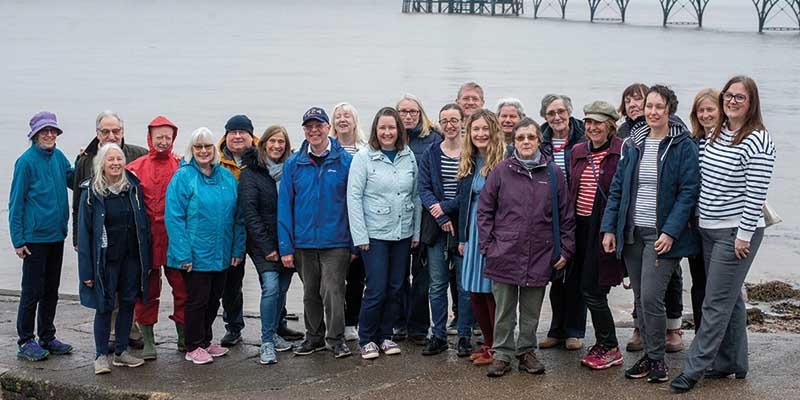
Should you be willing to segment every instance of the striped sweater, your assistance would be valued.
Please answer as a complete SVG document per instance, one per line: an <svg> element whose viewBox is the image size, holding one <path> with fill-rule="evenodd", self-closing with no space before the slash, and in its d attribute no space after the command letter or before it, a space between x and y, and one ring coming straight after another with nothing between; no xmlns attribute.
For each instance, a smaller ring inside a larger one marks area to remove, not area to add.
<svg viewBox="0 0 800 400"><path fill-rule="evenodd" d="M775 161L775 148L768 131L754 131L736 146L732 145L735 133L723 128L718 138L713 144L705 140L701 143L700 150L701 186L699 202L700 227L708 229L738 228L737 239L749 242L757 227L763 227L762 207L767 196L767 192Z"/></svg>

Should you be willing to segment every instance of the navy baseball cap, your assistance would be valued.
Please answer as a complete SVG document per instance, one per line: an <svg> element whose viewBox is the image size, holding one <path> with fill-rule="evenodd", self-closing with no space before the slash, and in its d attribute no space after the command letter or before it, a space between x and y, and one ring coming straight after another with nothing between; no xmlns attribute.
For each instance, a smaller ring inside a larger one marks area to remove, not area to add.
<svg viewBox="0 0 800 400"><path fill-rule="evenodd" d="M329 118L324 109L317 107L312 107L307 110L303 116L302 125L305 125L308 121L315 120L324 123L329 124Z"/></svg>

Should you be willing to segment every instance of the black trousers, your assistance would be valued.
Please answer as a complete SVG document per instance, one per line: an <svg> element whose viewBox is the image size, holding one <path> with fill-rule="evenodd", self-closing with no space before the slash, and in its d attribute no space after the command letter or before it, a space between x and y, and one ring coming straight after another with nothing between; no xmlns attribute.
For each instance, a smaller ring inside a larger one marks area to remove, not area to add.
<svg viewBox="0 0 800 400"><path fill-rule="evenodd" d="M213 336L212 327L220 305L220 299L224 291L227 275L226 271L206 272L193 271L183 273L187 291L187 301L185 307L185 342L187 353L199 348L207 348L211 343Z"/></svg>
<svg viewBox="0 0 800 400"><path fill-rule="evenodd" d="M345 326L354 326L358 325L361 306L365 285L365 271L362 257L359 256L352 261L349 266L346 278L345 299Z"/></svg>
<svg viewBox="0 0 800 400"><path fill-rule="evenodd" d="M416 248L411 249L411 258L410 269L406 276L401 295L401 310L395 323L393 328L400 329L406 329L408 336L423 336L427 337L430 326L430 312L428 295L430 279L426 259L427 251L424 244L420 243Z"/></svg>
<svg viewBox="0 0 800 400"><path fill-rule="evenodd" d="M705 263L703 256L698 256L696 257L688 257L690 272L692 279L691 298L693 314L694 328L695 332L699 331L702 317L702 305L705 297L706 277Z"/></svg>
<svg viewBox="0 0 800 400"><path fill-rule="evenodd" d="M239 265L227 269L224 291L222 295L223 317L225 324L226 331L239 334L244 328L243 305L243 296L242 289L245 272L245 259L244 257Z"/></svg>
<svg viewBox="0 0 800 400"><path fill-rule="evenodd" d="M17 320L18 344L22 345L29 340L34 338L34 328L36 323L39 340L43 342L48 342L55 338L56 330L54 324L62 266L64 241L51 243L30 243L26 245L31 254L25 257L22 268L21 292Z"/></svg>
<svg viewBox="0 0 800 400"><path fill-rule="evenodd" d="M610 286L599 286L599 263L598 256L601 244L599 230L591 229L590 217L576 216L576 251L573 263L582 265L581 282L581 291L583 295L583 299L590 313L595 332L596 343L607 349L611 349L618 346L613 315L608 304L608 295L610 291Z"/></svg>

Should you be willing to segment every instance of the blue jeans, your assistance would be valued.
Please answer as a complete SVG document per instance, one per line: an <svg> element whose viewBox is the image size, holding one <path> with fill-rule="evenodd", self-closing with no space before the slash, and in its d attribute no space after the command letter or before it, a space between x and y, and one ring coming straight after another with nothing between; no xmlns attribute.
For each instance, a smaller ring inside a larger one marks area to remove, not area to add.
<svg viewBox="0 0 800 400"><path fill-rule="evenodd" d="M390 241L370 239L369 250L361 252L364 262L366 279L365 290L359 320L359 345L363 346L371 342L378 344L391 337L394 319L400 310L399 298L408 267L410 250L411 238L397 241Z"/></svg>
<svg viewBox="0 0 800 400"><path fill-rule="evenodd" d="M267 271L260 274L261 293L260 304L261 330L261 339L262 343L273 343L273 337L276 333L278 327L282 320L281 316L285 306L287 292L291 282L293 270L288 270L284 271Z"/></svg>
<svg viewBox="0 0 800 400"><path fill-rule="evenodd" d="M105 269L105 298L118 296L119 305L115 325L115 353L120 354L128 349L129 337L133 322L135 301L139 289L141 276L141 267L138 256L134 257L128 257L122 261L107 261ZM104 313L96 312L94 320L93 330L97 356L109 354L109 343L112 315L112 310Z"/></svg>
<svg viewBox="0 0 800 400"><path fill-rule="evenodd" d="M474 322L471 310L471 303L469 293L465 291L460 283L460 278L462 258L458 253L457 249L446 250L448 238L446 234L442 234L435 244L427 248L428 266L430 276L429 295L431 312L433 324L432 335L439 338L447 338L446 328L448 311L448 287L450 283L450 265L452 264L456 272L456 280L458 287L458 306L457 325L459 337L471 337ZM450 237L451 241L455 239Z"/></svg>

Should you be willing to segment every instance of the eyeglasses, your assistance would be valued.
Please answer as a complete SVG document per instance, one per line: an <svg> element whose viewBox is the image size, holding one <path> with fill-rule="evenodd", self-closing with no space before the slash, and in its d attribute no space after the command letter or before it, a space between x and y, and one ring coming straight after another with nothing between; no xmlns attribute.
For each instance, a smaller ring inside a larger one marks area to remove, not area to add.
<svg viewBox="0 0 800 400"><path fill-rule="evenodd" d="M447 124L455 126L461 122L461 120L456 118L452 118L450 119L443 119L439 121L440 125L443 126L447 125Z"/></svg>
<svg viewBox="0 0 800 400"><path fill-rule="evenodd" d="M214 148L214 145L212 144L195 144L191 147L196 150L210 150Z"/></svg>
<svg viewBox="0 0 800 400"><path fill-rule="evenodd" d="M105 136L106 136L113 133L115 135L117 135L121 133L122 132L122 128L105 129L106 128L102 129L97 129L98 132Z"/></svg>
<svg viewBox="0 0 800 400"><path fill-rule="evenodd" d="M742 94L734 94L725 92L722 97L725 102L730 102L734 99L736 103L742 103L746 101L748 99L746 95Z"/></svg>
<svg viewBox="0 0 800 400"><path fill-rule="evenodd" d="M557 115L564 117L568 115L568 111L565 109L560 109L556 110L552 110L545 113L546 117L553 118Z"/></svg>
<svg viewBox="0 0 800 400"><path fill-rule="evenodd" d="M539 140L537 135L530 134L528 135L519 135L514 137L514 140L521 143L527 140L531 142L534 142Z"/></svg>
<svg viewBox="0 0 800 400"><path fill-rule="evenodd" d="M315 130L322 130L328 124L320 123L310 123L308 124L302 126L302 127L305 132L311 132Z"/></svg>
<svg viewBox="0 0 800 400"><path fill-rule="evenodd" d="M413 117L419 116L420 112L419 110L406 109L402 109L398 111L401 116L406 115Z"/></svg>
<svg viewBox="0 0 800 400"><path fill-rule="evenodd" d="M57 136L59 132L59 131L54 128L50 127L48 127L41 129L38 133L38 135L43 136L49 135L52 136Z"/></svg>

